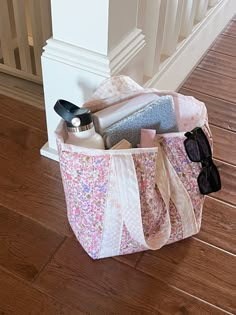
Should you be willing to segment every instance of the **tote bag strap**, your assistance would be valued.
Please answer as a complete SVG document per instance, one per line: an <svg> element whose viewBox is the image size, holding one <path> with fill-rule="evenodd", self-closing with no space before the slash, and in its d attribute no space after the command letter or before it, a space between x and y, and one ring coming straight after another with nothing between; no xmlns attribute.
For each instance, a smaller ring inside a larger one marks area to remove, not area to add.
<svg viewBox="0 0 236 315"><path fill-rule="evenodd" d="M169 209L165 212L160 230L157 234L155 238L150 241L145 239L142 220L139 189L136 171L131 153L129 154L111 155L110 184L109 187L107 204L104 215L103 226L103 234L101 248L99 256L103 257L119 255L122 236L123 226L125 225L132 239L133 239L139 244L141 249L158 249L167 243L171 232L171 227L169 213ZM169 199L168 194L169 188L166 189L162 183L162 190L166 200L167 206L169 205ZM162 179L166 177L164 161L160 162L162 172L165 172L161 175Z"/></svg>
<svg viewBox="0 0 236 315"><path fill-rule="evenodd" d="M183 239L197 233L199 229L196 219L192 203L190 196L176 172L173 166L165 153L162 148L160 144L161 139L158 139L157 145L159 149L159 161L157 164L157 175L156 182L167 208L169 209L167 204L171 199L175 206L181 218L182 227L183 231ZM166 181L168 182L168 188L167 186Z"/></svg>

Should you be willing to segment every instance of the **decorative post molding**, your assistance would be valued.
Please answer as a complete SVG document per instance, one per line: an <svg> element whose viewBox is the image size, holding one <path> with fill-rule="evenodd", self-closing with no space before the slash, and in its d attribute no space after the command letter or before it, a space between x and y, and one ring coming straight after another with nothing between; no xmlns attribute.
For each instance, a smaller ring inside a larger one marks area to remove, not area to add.
<svg viewBox="0 0 236 315"><path fill-rule="evenodd" d="M66 99L76 104L81 105L86 101L101 82L105 79L115 75L122 74L128 75L138 82L142 83L144 70L144 49L145 43L144 36L141 30L137 28L138 0L101 0L97 1L91 0L70 0L69 2L65 0L51 0L52 22L53 36L47 42L42 57L42 65L48 135L48 142L41 150L41 154L57 160L56 145L54 131L60 119L54 112L53 107L57 99L61 98Z"/></svg>

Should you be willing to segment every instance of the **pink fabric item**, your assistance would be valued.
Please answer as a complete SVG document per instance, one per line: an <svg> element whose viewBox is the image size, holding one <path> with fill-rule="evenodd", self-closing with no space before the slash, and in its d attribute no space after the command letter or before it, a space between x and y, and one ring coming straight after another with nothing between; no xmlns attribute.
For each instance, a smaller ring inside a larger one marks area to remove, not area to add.
<svg viewBox="0 0 236 315"><path fill-rule="evenodd" d="M78 240L89 255L94 259L137 252L149 249L155 250L167 244L181 240L197 233L200 228L204 196L200 194L197 183L197 177L201 169L200 163L192 163L187 157L183 143L185 137L182 131L190 130L197 126L201 126L211 142L211 133L208 125L206 108L204 104L191 97L183 96L173 92L165 92L151 89L152 93L160 95L170 94L174 97L180 132L161 135L156 137L152 130L142 130L141 137L141 147L136 149L114 150L104 150L88 149L66 144L64 125L61 121L57 129L56 134L62 179L66 198L68 218L71 226ZM130 99L139 93L150 93L150 89L145 91L129 78L122 76L104 82L95 93L93 98L106 98L106 105L113 106L118 98L123 100L128 94ZM96 106L104 106L104 100L97 100ZM94 100L85 105L92 108L94 104Z"/></svg>
<svg viewBox="0 0 236 315"><path fill-rule="evenodd" d="M155 145L156 134L156 130L150 129L141 129L140 142L140 147L143 148L154 147Z"/></svg>

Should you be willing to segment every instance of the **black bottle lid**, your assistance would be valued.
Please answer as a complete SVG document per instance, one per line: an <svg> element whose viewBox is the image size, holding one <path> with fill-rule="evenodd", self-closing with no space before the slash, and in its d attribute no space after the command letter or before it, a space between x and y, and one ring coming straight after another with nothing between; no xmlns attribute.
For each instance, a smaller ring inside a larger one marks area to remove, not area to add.
<svg viewBox="0 0 236 315"><path fill-rule="evenodd" d="M90 110L86 108L81 108L68 101L60 99L56 102L56 103L54 107L55 112L60 116L66 121L67 127L80 127L88 125L92 123L92 116Z"/></svg>

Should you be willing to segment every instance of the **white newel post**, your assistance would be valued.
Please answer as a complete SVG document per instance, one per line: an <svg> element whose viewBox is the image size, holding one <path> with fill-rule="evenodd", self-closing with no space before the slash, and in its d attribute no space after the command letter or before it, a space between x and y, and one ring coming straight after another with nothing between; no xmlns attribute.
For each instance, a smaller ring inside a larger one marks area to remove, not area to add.
<svg viewBox="0 0 236 315"><path fill-rule="evenodd" d="M145 43L144 36L141 30L137 28L138 0L101 0L97 1L91 0L51 0L53 36L47 42L42 57L42 66L48 134L48 142L41 150L41 154L53 159L57 159L56 147L54 131L60 119L54 112L53 107L57 99L61 98L71 101L78 105L82 105L102 81L107 78L119 74L126 74L130 76L138 82L142 83L143 75L143 56Z"/></svg>

